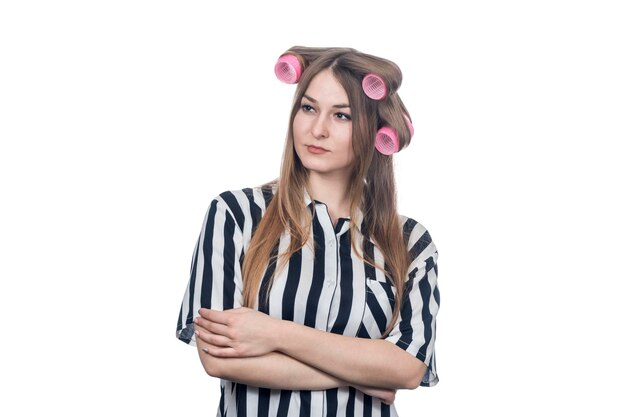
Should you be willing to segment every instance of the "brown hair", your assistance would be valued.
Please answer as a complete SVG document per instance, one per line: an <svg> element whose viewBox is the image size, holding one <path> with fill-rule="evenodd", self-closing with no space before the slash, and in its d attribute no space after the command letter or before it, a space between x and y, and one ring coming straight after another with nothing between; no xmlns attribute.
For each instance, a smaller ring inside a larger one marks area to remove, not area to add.
<svg viewBox="0 0 626 417"><path fill-rule="evenodd" d="M312 79L323 70L329 69L346 91L351 108L352 126L352 145L355 156L351 177L350 196L351 200L350 215L354 219L358 208L363 212L364 240L369 237L375 241L384 258L384 265L378 265L363 252L363 245L358 249L354 238L352 242L355 252L371 265L383 270L395 286L397 294L392 317L385 334L389 332L397 320L404 291L404 281L408 267L407 249L403 237L397 212L395 183L392 157L375 152L374 141L376 130L385 125L392 127L398 134L401 150L410 143L410 134L404 117L410 117L396 92L403 78L400 69L391 61L359 52L350 48L321 48L293 47L284 54L294 54L302 65L303 71L295 93L279 178L275 183L277 190L253 236L243 263L243 294L245 306L254 307L268 263L283 267L292 255L301 249L309 240L312 218L304 203L304 193L308 174L295 152L292 127L295 116L300 108L302 99ZM372 100L366 97L361 86L361 80L368 73L376 73L384 79L387 87L387 97L379 101ZM291 235L289 248L282 254L272 253L284 231ZM351 223L351 236L358 236L355 223Z"/></svg>

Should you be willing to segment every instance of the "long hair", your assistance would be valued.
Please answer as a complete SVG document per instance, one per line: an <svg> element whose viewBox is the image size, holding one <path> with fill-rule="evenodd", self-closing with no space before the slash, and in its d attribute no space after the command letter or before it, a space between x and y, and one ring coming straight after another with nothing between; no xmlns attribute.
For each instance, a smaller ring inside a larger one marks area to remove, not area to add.
<svg viewBox="0 0 626 417"><path fill-rule="evenodd" d="M359 208L363 214L363 241L368 238L372 239L383 254L384 265L378 265L363 252L363 243L356 247L357 226L351 221L350 228L354 252L369 264L384 271L396 289L396 299L391 320L384 334L389 332L397 320L402 299L404 295L404 285L408 267L408 255L397 212L396 191L392 157L375 151L374 140L377 130L385 125L392 127L398 134L401 149L410 143L410 134L405 118L410 116L396 92L402 81L401 71L393 62L348 48L319 48L293 47L285 53L296 56L304 68L294 96L279 178L274 182L275 194L253 235L243 263L243 291L244 305L253 308L260 294L261 283L268 267L272 265L278 270L285 266L291 256L300 250L309 242L312 215L304 204L304 193L309 174L294 150L293 121L301 106L301 101L312 79L323 70L330 69L334 76L346 91L350 103L352 122L352 145L355 156L350 179L350 216L354 219ZM384 79L388 90L387 97L378 102L365 96L361 84L363 77L369 73L376 73ZM275 253L281 234L286 232L290 237L289 247L282 253Z"/></svg>

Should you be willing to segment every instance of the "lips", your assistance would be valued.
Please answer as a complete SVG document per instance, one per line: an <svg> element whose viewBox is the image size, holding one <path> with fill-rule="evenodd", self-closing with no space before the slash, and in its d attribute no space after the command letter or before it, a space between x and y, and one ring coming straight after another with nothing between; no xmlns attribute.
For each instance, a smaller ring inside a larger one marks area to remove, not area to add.
<svg viewBox="0 0 626 417"><path fill-rule="evenodd" d="M321 147L319 147L312 145L307 145L307 149L310 153L317 154L323 154L327 152L329 152L329 150Z"/></svg>

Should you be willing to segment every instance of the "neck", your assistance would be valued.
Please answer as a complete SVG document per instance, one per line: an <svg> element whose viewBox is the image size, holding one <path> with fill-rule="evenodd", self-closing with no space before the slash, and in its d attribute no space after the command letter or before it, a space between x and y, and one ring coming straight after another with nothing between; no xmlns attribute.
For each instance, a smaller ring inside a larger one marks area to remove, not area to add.
<svg viewBox="0 0 626 417"><path fill-rule="evenodd" d="M349 182L348 178L335 176L326 176L320 175L311 171L307 183L307 190L311 198L325 204L328 208L331 218L335 224L340 217L350 217L350 207Z"/></svg>

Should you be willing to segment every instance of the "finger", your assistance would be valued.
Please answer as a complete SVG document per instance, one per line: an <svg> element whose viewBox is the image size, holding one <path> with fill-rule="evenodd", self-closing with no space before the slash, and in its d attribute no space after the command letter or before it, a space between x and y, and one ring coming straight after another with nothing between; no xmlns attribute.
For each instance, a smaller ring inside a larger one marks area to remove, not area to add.
<svg viewBox="0 0 626 417"><path fill-rule="evenodd" d="M214 334L213 332L198 328L195 332L197 338L206 343L213 346L218 347L230 347L233 345L233 341L227 337L219 334Z"/></svg>
<svg viewBox="0 0 626 417"><path fill-rule="evenodd" d="M204 308L201 308L199 311L200 316L205 319L213 322L217 322L222 324L226 324L227 320L230 315L231 314L227 311L212 310Z"/></svg>
<svg viewBox="0 0 626 417"><path fill-rule="evenodd" d="M207 331L229 337L231 336L229 333L229 329L226 325L206 319L201 316L197 316L194 320L195 325Z"/></svg>
<svg viewBox="0 0 626 417"><path fill-rule="evenodd" d="M203 340L210 345L214 346L215 347L231 347L232 343L232 342L229 338L219 335L208 333L205 338L201 339Z"/></svg>
<svg viewBox="0 0 626 417"><path fill-rule="evenodd" d="M225 334L229 328L222 324L213 322L202 317L199 316L193 319L195 325L200 328L213 333L221 334Z"/></svg>
<svg viewBox="0 0 626 417"><path fill-rule="evenodd" d="M206 330L207 330L208 321L199 316L193 319L194 324L196 328L200 328Z"/></svg>
<svg viewBox="0 0 626 417"><path fill-rule="evenodd" d="M196 339L200 339L202 341L206 343L208 343L207 339L208 339L211 334L208 332L203 330L197 329L196 329L194 333L195 333Z"/></svg>
<svg viewBox="0 0 626 417"><path fill-rule="evenodd" d="M210 345L202 348L201 350L206 353L214 357L229 358L241 357L233 348L218 347Z"/></svg>

